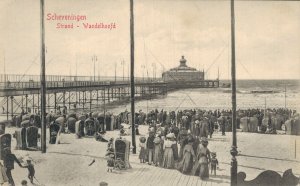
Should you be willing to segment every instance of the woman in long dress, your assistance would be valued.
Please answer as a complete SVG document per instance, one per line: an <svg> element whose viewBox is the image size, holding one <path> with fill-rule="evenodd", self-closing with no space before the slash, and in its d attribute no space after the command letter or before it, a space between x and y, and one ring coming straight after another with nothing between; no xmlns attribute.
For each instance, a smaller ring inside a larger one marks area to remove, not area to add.
<svg viewBox="0 0 300 186"><path fill-rule="evenodd" d="M183 157L178 168L179 168L179 171L185 174L189 173L192 170L193 166L193 160L195 160L195 155L192 144L193 144L194 140L194 139L189 137L188 142L188 144L186 144L183 150Z"/></svg>
<svg viewBox="0 0 300 186"><path fill-rule="evenodd" d="M161 162L162 156L162 148L161 141L162 141L160 137L157 134L157 136L154 140L154 154L153 161L156 167L157 165L162 166L161 164L162 160Z"/></svg>
<svg viewBox="0 0 300 186"><path fill-rule="evenodd" d="M199 170L199 175L202 180L208 179L209 177L209 167L208 165L210 161L210 152L208 148L207 149L208 142L206 138L202 138L201 143L202 144L199 144L197 151L197 160L193 168L192 174L195 175Z"/></svg>
<svg viewBox="0 0 300 186"><path fill-rule="evenodd" d="M175 138L175 135L173 133L169 133L166 137L167 137L167 140L165 141L163 146L164 150L163 163L163 167L166 168L171 169L175 167L175 163L174 158L172 146L173 144L177 144L176 143L175 141L170 141Z"/></svg>

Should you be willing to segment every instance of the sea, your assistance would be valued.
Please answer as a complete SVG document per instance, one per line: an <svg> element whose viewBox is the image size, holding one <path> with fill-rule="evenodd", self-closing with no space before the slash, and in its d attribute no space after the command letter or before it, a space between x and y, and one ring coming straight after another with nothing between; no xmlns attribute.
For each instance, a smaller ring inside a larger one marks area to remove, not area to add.
<svg viewBox="0 0 300 186"><path fill-rule="evenodd" d="M286 108L299 111L300 113L300 80L237 80L237 109L260 108L258 109L271 108ZM196 88L194 89L186 89L168 92L166 96L160 96L154 99L140 100L135 102L135 112L141 111L148 112L155 109L169 111L175 111L189 109L197 109L197 108L209 110L222 109L229 109L232 107L231 94L231 88ZM111 113L118 114L126 110L131 111L130 103L107 105L106 110ZM252 93L252 91L272 91L268 93ZM0 120L6 120L6 116L1 114ZM223 83L230 83L230 81L220 81L220 85ZM103 109L99 110L94 110L102 113Z"/></svg>

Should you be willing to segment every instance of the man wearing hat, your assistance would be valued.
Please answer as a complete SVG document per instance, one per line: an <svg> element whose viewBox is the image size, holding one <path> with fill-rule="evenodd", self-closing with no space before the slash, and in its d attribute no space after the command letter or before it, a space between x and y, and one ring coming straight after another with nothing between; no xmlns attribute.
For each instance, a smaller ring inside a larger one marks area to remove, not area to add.
<svg viewBox="0 0 300 186"><path fill-rule="evenodd" d="M23 168L23 167L20 162L15 155L16 154L12 154L10 148L8 147L6 148L4 148L4 157L3 162L4 166L6 169L6 174L8 178L10 184L13 186L15 185L14 182L13 178L12 177L11 170L15 169L14 168L14 162L17 162L19 166Z"/></svg>
<svg viewBox="0 0 300 186"><path fill-rule="evenodd" d="M153 160L154 150L154 142L155 136L154 132L150 131L152 132L149 132L149 137L147 139L146 145L148 152L148 164L151 165Z"/></svg>

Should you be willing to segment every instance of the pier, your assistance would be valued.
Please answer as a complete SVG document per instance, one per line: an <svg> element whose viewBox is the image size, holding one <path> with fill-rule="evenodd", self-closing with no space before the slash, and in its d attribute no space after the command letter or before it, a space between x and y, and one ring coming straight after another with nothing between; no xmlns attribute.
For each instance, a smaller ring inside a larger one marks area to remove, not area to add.
<svg viewBox="0 0 300 186"><path fill-rule="evenodd" d="M47 112L61 108L66 108L69 110L84 110L90 111L101 108L106 104L110 104L122 102L126 102L130 100L130 83L128 78L105 77L81 76L68 76L50 75L46 77L46 87L47 91L46 98L46 108ZM0 75L0 104L2 108L2 114L6 115L8 119L21 112L39 113L40 107L40 76L36 75ZM167 95L167 84L160 79L140 78L135 78L135 95L136 99L147 99L156 97L158 95Z"/></svg>
<svg viewBox="0 0 300 186"><path fill-rule="evenodd" d="M71 76L49 75L46 78L46 86L47 90L46 101L46 109L48 113L64 107L69 110L76 110L91 111L103 108L103 105L108 104L116 104L130 101L130 82L128 77L106 77L84 76ZM0 105L2 108L2 115L6 115L7 119L13 118L13 116L22 112L39 113L40 109L40 75L2 75L0 77ZM219 80L204 80L195 82L189 81L184 83L178 82L166 82L159 78L141 78L137 77L135 80L135 96L136 100L147 99L152 99L159 95L166 95L168 91L173 90L191 88L215 88L219 87Z"/></svg>

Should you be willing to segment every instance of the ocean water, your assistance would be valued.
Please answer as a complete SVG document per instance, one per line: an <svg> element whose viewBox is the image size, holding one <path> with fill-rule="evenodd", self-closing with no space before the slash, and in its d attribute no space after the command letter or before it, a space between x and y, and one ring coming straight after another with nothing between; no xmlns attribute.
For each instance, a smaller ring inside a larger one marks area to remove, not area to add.
<svg viewBox="0 0 300 186"><path fill-rule="evenodd" d="M290 109L294 109L300 112L300 80L237 80L237 109L258 108L284 108L285 106ZM231 109L231 88L216 88L212 89L206 88L198 88L196 89L187 89L168 92L168 94L154 99L137 101L135 105L135 111L137 112L141 109L144 113L154 109L162 110L163 109L167 111L176 110L174 111L180 110L198 108L214 110L213 109ZM107 106L107 111L117 114L126 110L130 111L130 103L114 106ZM276 93L250 93L254 90L264 90L273 91ZM7 116L1 115L0 120L5 120ZM229 81L221 81L221 83L229 83ZM101 112L103 109L97 111Z"/></svg>
<svg viewBox="0 0 300 186"><path fill-rule="evenodd" d="M300 111L300 80L237 80L237 108L243 109L252 108L284 108L286 103L286 108L295 109ZM156 108L160 110L163 109L168 111L173 110L180 110L193 108L214 109L231 109L231 88L226 88L206 89L198 88L196 89L187 89L170 92L164 97L156 99L140 101L136 103L135 110L137 111L142 110L145 112ZM126 110L124 109L130 110L130 103L125 105L121 105L115 108L109 109L113 112L116 113ZM273 91L276 93L270 93L266 94L262 93L250 93L254 90L264 90ZM221 83L228 83L231 81L221 81Z"/></svg>

